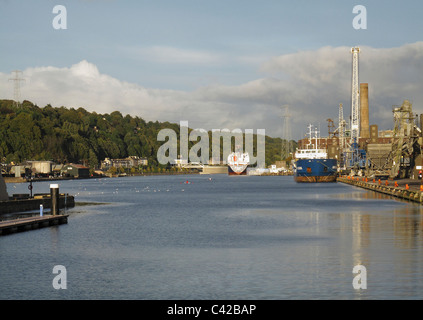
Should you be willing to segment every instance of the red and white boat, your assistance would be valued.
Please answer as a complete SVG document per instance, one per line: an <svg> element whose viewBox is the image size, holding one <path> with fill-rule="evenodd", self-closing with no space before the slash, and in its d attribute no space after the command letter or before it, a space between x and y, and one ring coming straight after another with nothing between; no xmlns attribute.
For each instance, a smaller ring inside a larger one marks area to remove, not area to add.
<svg viewBox="0 0 423 320"><path fill-rule="evenodd" d="M247 168L250 162L249 155L248 153L234 152L228 156L228 174L231 175L246 175L247 173Z"/></svg>

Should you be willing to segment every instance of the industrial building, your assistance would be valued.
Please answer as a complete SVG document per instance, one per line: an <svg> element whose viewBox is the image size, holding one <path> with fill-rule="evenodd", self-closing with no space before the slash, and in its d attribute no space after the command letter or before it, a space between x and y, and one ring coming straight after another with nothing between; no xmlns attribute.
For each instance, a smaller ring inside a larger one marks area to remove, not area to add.
<svg viewBox="0 0 423 320"><path fill-rule="evenodd" d="M401 178L418 178L419 171L423 169L422 145L423 115L419 116L413 113L412 104L409 100L404 100L401 106L393 107L393 130L379 131L377 124L369 124L369 83L359 83L358 60L360 48L352 48L352 92L351 115L349 123L344 120L342 103L339 107L338 127L336 127L332 119L328 119L328 136L311 141L307 138L298 141L298 147L303 149L307 145L315 143L319 149L327 149L328 157L337 159L340 171L345 174L373 177L384 177L392 179Z"/></svg>
<svg viewBox="0 0 423 320"><path fill-rule="evenodd" d="M107 170L111 168L111 167L120 168L130 168L134 167L147 166L148 164L148 159L146 158L141 158L137 156L128 156L130 157L119 159L115 159L105 158L101 163L101 169L103 170Z"/></svg>
<svg viewBox="0 0 423 320"><path fill-rule="evenodd" d="M64 165L61 171L63 177L86 178L89 178L90 176L89 168L79 164L66 164L68 165Z"/></svg>
<svg viewBox="0 0 423 320"><path fill-rule="evenodd" d="M54 165L53 161L27 161L22 164L13 166L10 169L10 173L17 177L27 177L34 176L47 177L52 174Z"/></svg>

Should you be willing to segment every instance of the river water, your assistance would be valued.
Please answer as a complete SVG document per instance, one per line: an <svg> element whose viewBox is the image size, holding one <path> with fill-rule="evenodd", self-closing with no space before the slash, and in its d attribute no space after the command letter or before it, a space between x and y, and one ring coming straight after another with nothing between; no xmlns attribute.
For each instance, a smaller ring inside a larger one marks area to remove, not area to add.
<svg viewBox="0 0 423 320"><path fill-rule="evenodd" d="M186 175L112 178L67 181L59 182L60 191L75 195L76 203L96 202L96 205L79 205L66 211L69 215L68 224L0 237L0 299L146 299L150 300L191 299L255 299L260 300L315 299L423 299L423 210L421 205L397 200L341 183L319 184L296 184L292 177L266 176ZM27 193L27 184L8 184L8 193ZM34 193L49 192L49 182L34 183ZM58 275L67 277L61 280L67 289L55 289L53 283ZM353 288L353 279L360 276L367 287L357 289ZM66 273L52 273L55 265L64 266ZM362 273L353 273L353 268L358 265L366 267Z"/></svg>

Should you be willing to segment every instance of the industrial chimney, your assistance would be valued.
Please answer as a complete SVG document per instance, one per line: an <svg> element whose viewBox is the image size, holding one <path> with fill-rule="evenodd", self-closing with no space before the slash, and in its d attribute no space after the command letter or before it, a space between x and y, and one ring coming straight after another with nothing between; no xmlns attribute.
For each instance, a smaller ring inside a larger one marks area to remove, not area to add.
<svg viewBox="0 0 423 320"><path fill-rule="evenodd" d="M368 89L368 83L361 83L360 86L360 134L361 138L366 138L366 139L370 138L369 119L369 110Z"/></svg>

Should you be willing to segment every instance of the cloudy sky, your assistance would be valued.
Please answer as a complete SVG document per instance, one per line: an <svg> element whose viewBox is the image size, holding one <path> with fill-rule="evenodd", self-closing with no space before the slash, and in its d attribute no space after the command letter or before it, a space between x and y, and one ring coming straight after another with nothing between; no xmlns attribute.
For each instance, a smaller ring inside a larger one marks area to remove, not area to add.
<svg viewBox="0 0 423 320"><path fill-rule="evenodd" d="M360 82L369 83L370 105L370 123L385 129L393 128L392 105L400 105L404 99L412 100L415 113L423 113L423 21L421 17L423 2L379 0L357 1L322 0L318 1L252 0L133 0L120 1L106 0L77 0L56 2L52 0L0 0L0 99L13 99L13 70L22 70L21 100L27 99L42 107L47 104L85 109L99 113L109 113L116 110L149 120L177 122L187 120L191 128L218 129L265 129L268 136L279 137L284 134L282 114L283 106L289 106L292 139L300 139L304 134L308 122L321 126L322 135L327 135L327 118L337 121L339 104L343 103L345 119L351 115L351 47L360 46ZM367 29L353 29L353 7L363 5L367 10ZM54 29L53 20L64 26L61 12L52 13L56 4L66 7L66 29Z"/></svg>

